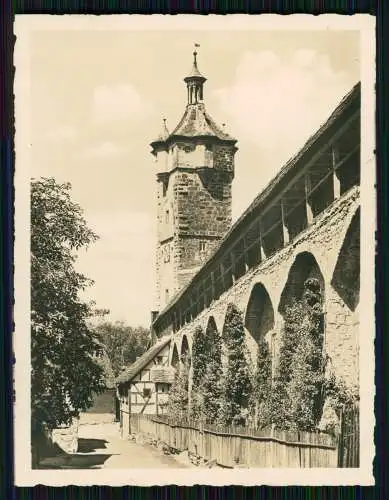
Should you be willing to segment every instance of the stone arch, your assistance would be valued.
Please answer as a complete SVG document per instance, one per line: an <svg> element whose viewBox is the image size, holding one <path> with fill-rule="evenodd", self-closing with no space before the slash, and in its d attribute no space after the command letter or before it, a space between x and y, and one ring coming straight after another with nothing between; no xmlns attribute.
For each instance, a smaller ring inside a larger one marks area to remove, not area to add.
<svg viewBox="0 0 389 500"><path fill-rule="evenodd" d="M278 312L284 317L287 307L291 305L293 302L301 299L304 289L304 284L308 278L313 278L318 280L320 287L321 295L324 301L325 293L325 284L323 275L315 257L309 252L302 252L297 255L289 271L287 281L283 289L279 303Z"/></svg>
<svg viewBox="0 0 389 500"><path fill-rule="evenodd" d="M355 311L359 303L360 289L360 208L358 208L352 219L347 231L338 256L331 282L331 285L351 311Z"/></svg>
<svg viewBox="0 0 389 500"><path fill-rule="evenodd" d="M191 355L188 339L186 335L184 334L182 337L181 345L180 358L182 362L186 358L189 362L190 365Z"/></svg>
<svg viewBox="0 0 389 500"><path fill-rule="evenodd" d="M218 330L215 319L212 315L208 319L206 329L206 335L207 335L212 331L219 333Z"/></svg>
<svg viewBox="0 0 389 500"><path fill-rule="evenodd" d="M212 311L212 317L215 323L217 331L221 334L223 330L225 319L226 314L228 306L229 301L222 301L222 303L218 309L214 311ZM205 326L205 327L205 329L208 325L208 320Z"/></svg>
<svg viewBox="0 0 389 500"><path fill-rule="evenodd" d="M174 343L172 355L171 365L175 368L177 368L179 364L179 357L178 352L177 345Z"/></svg>
<svg viewBox="0 0 389 500"><path fill-rule="evenodd" d="M275 322L273 305L266 289L262 283L256 283L253 287L249 298L245 316L245 327L256 342L257 344L262 338L263 340L268 332L274 329Z"/></svg>

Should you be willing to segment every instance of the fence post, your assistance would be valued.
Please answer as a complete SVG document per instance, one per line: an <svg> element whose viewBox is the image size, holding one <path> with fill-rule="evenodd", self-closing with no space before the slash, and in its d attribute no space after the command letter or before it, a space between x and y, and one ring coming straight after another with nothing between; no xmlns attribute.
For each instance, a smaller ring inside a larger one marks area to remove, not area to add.
<svg viewBox="0 0 389 500"><path fill-rule="evenodd" d="M343 463L344 433L344 416L343 414L344 410L343 407L340 411L339 424L338 447L338 467L343 467Z"/></svg>
<svg viewBox="0 0 389 500"><path fill-rule="evenodd" d="M297 430L297 440L299 444L298 446L299 454L299 466L301 469L302 465L301 448L301 444L300 438L301 440L300 432L301 431Z"/></svg>
<svg viewBox="0 0 389 500"><path fill-rule="evenodd" d="M271 426L271 430L270 434L271 438L271 458L270 456L271 467L274 467L275 455L275 450L276 444L274 440L275 434L275 425L274 422Z"/></svg>

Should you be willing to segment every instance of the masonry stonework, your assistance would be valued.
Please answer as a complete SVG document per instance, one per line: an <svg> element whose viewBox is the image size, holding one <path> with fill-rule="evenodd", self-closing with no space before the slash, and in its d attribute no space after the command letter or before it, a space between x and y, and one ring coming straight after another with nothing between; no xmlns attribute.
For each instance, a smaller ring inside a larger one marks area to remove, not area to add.
<svg viewBox="0 0 389 500"><path fill-rule="evenodd" d="M243 312L248 350L255 364L260 338L268 342L272 360L272 376L277 372L286 308L295 300L300 300L306 279L315 277L320 286L323 309L323 351L327 368L350 388L358 388L359 378L360 203L360 84L356 85L337 107L328 120L306 143L257 197L237 221L231 227L231 185L234 177L236 141L216 125L206 112L202 102L204 78L197 70L196 55L191 76L184 79L188 84L188 104L183 118L171 134L165 128L161 136L151 145L158 164L158 255L157 264L159 299L159 314L155 317L152 327L157 337L170 336L169 364L178 368L182 353L191 352L193 336L198 325L205 331L211 323L222 333L228 304L232 303ZM164 290L171 290L173 294L162 297Z"/></svg>
<svg viewBox="0 0 389 500"><path fill-rule="evenodd" d="M152 144L152 153L156 159L158 188L157 201L157 214L158 236L156 262L157 274L157 310L163 309L177 292L186 285L206 260L214 251L231 226L231 185L234 175L234 156L236 151L235 140L218 127L207 113L203 101L203 85L206 79L197 70L196 54L195 53L194 66L191 74L185 79L188 87L188 103L184 114L179 124L171 134L167 130L165 121L161 135Z"/></svg>
<svg viewBox="0 0 389 500"><path fill-rule="evenodd" d="M274 329L265 336L272 345L272 352L278 353L283 319L278 310L282 293L287 282L289 271L297 256L305 252L313 255L324 277L324 302L326 322L324 344L325 351L330 360L336 375L344 380L348 386L358 385L359 352L358 309L352 311L332 285L336 264L350 225L359 210L359 187L355 187L344 197L336 201L316 219L313 225L303 232L290 244L236 281L233 286L189 323L172 335L174 340L171 347L171 356L175 345L178 351L181 352L181 343L184 336L188 339L191 349L193 333L198 325L205 329L211 317L215 320L219 333L222 332L228 302L236 304L245 314L252 289L258 283L262 283L269 295L275 315ZM257 346L255 340L246 329L246 335L248 346L254 361L256 356ZM355 255L356 260L360 256ZM359 226L355 229L359 231Z"/></svg>

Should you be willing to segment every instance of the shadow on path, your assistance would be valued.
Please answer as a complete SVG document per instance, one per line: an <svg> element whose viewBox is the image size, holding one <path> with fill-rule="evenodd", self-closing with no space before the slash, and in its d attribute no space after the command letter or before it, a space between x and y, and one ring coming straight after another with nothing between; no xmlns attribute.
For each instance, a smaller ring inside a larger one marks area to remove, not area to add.
<svg viewBox="0 0 389 500"><path fill-rule="evenodd" d="M99 449L105 449L108 442L107 440L103 439L78 438L78 450L76 450L80 453L90 453L95 451Z"/></svg>
<svg viewBox="0 0 389 500"><path fill-rule="evenodd" d="M113 455L111 454L93 454L89 455L79 454L68 454L54 457L49 457L41 460L39 464L39 469L80 469L101 468L106 461Z"/></svg>

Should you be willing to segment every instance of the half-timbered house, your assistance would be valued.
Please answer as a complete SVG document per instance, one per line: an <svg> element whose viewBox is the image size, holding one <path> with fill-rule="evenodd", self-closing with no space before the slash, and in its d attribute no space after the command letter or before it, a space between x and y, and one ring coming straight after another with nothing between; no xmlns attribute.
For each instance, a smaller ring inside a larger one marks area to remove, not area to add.
<svg viewBox="0 0 389 500"><path fill-rule="evenodd" d="M117 379L118 397L120 404L120 425L123 436L130 432L130 419L131 414L147 414L160 415L165 413L168 397L169 388L174 379L175 370L169 364L170 337L164 337L141 356L130 366L121 373Z"/></svg>

